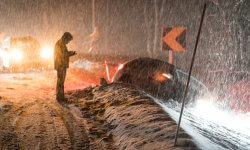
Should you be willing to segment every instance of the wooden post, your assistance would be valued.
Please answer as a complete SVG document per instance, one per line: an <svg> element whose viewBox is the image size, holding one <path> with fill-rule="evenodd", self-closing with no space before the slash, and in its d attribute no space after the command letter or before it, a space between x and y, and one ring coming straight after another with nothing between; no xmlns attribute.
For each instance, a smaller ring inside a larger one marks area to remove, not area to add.
<svg viewBox="0 0 250 150"><path fill-rule="evenodd" d="M173 64L173 51L171 50L169 50L169 63L172 64Z"/></svg>

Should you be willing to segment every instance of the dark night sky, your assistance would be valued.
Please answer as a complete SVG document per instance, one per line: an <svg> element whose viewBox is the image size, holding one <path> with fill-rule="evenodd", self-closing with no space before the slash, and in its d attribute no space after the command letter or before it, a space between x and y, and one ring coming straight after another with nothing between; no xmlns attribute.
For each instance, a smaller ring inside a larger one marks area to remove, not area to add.
<svg viewBox="0 0 250 150"><path fill-rule="evenodd" d="M75 34L75 39L79 41L79 38L84 39L92 30L92 15L91 0L0 0L0 11L1 9L0 18L0 32L4 32L14 36L26 36L30 35L36 37L41 42L45 42L54 43L56 39L60 38L63 32L69 31ZM112 50L116 51L120 49L123 53L127 51L133 51L141 46L142 43L145 36L142 32L144 17L142 4L148 3L149 8L153 1L149 0L144 1L140 0L136 1L132 0L96 0L96 23L100 30L102 38L102 44L107 47L107 43L110 46L108 51ZM135 37L135 40L130 40ZM153 18L150 22L154 21Z"/></svg>
<svg viewBox="0 0 250 150"><path fill-rule="evenodd" d="M72 32L75 36L76 40L80 41L79 38L83 39L92 32L92 0L1 0L0 3L0 32L4 32L14 36L26 36L30 35L36 37L41 43L45 42L53 43L66 31ZM96 0L96 23L100 30L102 38L102 44L108 45L112 48L106 48L117 51L117 49L123 49L120 51L134 51L130 48L138 49L143 41L137 39L139 38L143 39L141 34L143 26L142 25L144 20L143 9L141 5L145 2L151 4L151 0L142 1L142 0L137 1L131 0ZM137 38L136 42L135 40L129 41L133 38ZM118 42L117 41L123 42L122 44Z"/></svg>
<svg viewBox="0 0 250 150"><path fill-rule="evenodd" d="M54 39L59 37L65 31L75 31L80 32L83 34L87 34L88 30L86 30L85 24L89 21L87 15L88 7L86 7L89 2L85 1L77 0L0 0L0 11L1 9L0 18L0 26L1 32L5 32L12 35L17 36L24 36L31 35L36 37L40 40L48 39Z"/></svg>
<svg viewBox="0 0 250 150"><path fill-rule="evenodd" d="M100 30L101 38L100 42L101 48L98 53L126 54L140 56L148 56L155 57L159 56L167 57L167 52L160 52L160 30L162 26L184 26L188 28L187 37L187 52L180 54L176 54L175 64L182 68L187 68L188 63L180 63L186 61L191 57L197 32L202 9L204 2L208 2L208 7L199 46L198 56L197 61L199 62L197 68L205 66L212 69L225 68L232 71L232 68L240 68L250 70L250 52L249 48L250 34L250 0L156 0L156 6L153 0L96 0L96 24ZM47 42L53 44L65 31L69 31L73 33L76 41L78 42L78 47L81 51L85 51L79 44L92 30L91 9L91 0L0 0L0 32L4 32L14 36L26 36L30 35L35 37L42 43ZM155 14L156 10L158 15L158 20Z"/></svg>

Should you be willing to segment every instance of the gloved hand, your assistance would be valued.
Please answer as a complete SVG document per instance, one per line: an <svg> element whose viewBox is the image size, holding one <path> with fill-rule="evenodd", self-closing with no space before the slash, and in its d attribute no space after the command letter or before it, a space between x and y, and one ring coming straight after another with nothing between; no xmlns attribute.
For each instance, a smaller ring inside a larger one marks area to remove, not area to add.
<svg viewBox="0 0 250 150"><path fill-rule="evenodd" d="M77 54L76 51L69 51L69 55L72 56Z"/></svg>

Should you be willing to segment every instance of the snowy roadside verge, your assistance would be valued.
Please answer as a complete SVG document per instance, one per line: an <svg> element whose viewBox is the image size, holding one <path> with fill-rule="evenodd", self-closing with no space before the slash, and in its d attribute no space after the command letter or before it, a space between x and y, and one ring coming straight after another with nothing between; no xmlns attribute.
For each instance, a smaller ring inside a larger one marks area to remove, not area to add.
<svg viewBox="0 0 250 150"><path fill-rule="evenodd" d="M197 148L192 141L189 135L182 130L180 131L178 143L178 147L173 147L174 138L175 136L176 124L174 120L167 114L149 97L142 91L135 88L130 85L116 83L92 88L88 88L84 90L74 91L68 93L69 100L80 110L80 117L84 123L86 129L89 136L90 142L93 145L99 145L98 148L104 148L110 147L116 149L187 149L185 148L193 149Z"/></svg>

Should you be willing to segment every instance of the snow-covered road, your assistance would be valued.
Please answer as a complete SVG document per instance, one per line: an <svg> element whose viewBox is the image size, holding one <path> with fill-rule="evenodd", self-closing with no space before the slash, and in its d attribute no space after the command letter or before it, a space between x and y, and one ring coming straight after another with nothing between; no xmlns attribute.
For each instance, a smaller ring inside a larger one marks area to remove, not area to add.
<svg viewBox="0 0 250 150"><path fill-rule="evenodd" d="M89 147L86 143L87 137L84 129L82 125L68 110L57 103L55 99L55 94L56 72L52 70L49 71L21 73L4 73L0 74L0 136L0 149L69 149L73 148L74 149L81 148L86 149ZM67 90L80 89L94 84L83 79L80 72L74 73L76 72L69 69L65 85Z"/></svg>
<svg viewBox="0 0 250 150"><path fill-rule="evenodd" d="M249 126L250 120L250 114L242 114L238 113L238 114L232 112L226 111L221 110L214 105L208 101L201 100L194 106L185 108L182 119L181 126L188 134L192 136L195 141L202 149L209 150L229 150L227 149L236 150L250 150L250 130ZM163 103L159 102L160 106L175 120L178 121L179 117L180 108L180 104L176 103Z"/></svg>

